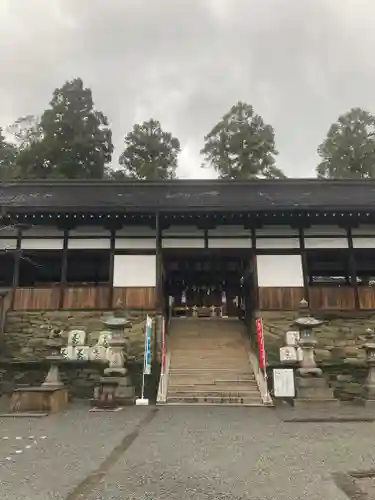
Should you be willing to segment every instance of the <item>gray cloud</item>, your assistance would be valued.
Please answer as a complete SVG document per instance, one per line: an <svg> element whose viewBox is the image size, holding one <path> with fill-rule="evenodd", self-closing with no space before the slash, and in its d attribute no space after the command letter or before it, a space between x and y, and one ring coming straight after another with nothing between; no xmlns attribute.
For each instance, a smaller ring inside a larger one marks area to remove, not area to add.
<svg viewBox="0 0 375 500"><path fill-rule="evenodd" d="M252 103L259 114L275 127L280 166L290 176L311 176L317 160L316 148L337 116L353 106L362 106L374 112L373 82L375 70L372 54L375 43L375 5L372 0L267 0L53 0L2 0L0 7L0 61L2 72L0 83L0 124L6 125L22 114L41 112L47 104L54 88L70 78L80 75L93 90L96 105L107 114L111 121L117 147L116 158L120 151L123 136L135 122L152 116L160 119L164 127L178 135L184 148L181 160L181 175L185 177L211 176L210 171L201 171L199 153L203 137L234 102L240 99Z"/></svg>

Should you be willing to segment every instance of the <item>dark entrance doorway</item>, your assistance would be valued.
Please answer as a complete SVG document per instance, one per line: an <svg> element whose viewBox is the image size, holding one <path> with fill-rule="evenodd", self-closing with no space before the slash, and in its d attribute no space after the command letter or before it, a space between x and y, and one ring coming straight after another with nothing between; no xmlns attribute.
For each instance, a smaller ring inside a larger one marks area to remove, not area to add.
<svg viewBox="0 0 375 500"><path fill-rule="evenodd" d="M209 315L213 308L217 308L224 316L235 317L241 316L244 308L245 296L244 275L251 259L248 252L245 256L243 252L216 250L207 250L188 249L184 250L163 250L163 259L164 281L163 285L165 301L170 315L191 314L194 309L203 315Z"/></svg>

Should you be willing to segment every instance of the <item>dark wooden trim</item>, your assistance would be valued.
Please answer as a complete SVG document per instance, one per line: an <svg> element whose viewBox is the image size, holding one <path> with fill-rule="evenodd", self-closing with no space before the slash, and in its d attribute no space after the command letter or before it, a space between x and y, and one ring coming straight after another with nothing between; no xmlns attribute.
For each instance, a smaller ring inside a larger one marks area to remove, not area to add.
<svg viewBox="0 0 375 500"><path fill-rule="evenodd" d="M248 258L251 248L212 248L208 249L201 247L203 248L163 248L162 251L163 257L170 258L176 258L193 255L199 257L201 254L202 256L213 255L228 256Z"/></svg>
<svg viewBox="0 0 375 500"><path fill-rule="evenodd" d="M163 288L162 265L162 228L160 222L160 214L156 213L155 219L156 229L156 286L155 295L156 293L155 301L155 305L157 313L162 313L163 309Z"/></svg>
<svg viewBox="0 0 375 500"><path fill-rule="evenodd" d="M156 249L116 249L115 251L115 255L156 255Z"/></svg>
<svg viewBox="0 0 375 500"><path fill-rule="evenodd" d="M10 311L14 309L16 288L18 287L20 269L21 257L22 250L21 249L22 234L22 230L18 228L16 239L16 249L14 253L14 268L13 273L12 294L10 307Z"/></svg>
<svg viewBox="0 0 375 500"><path fill-rule="evenodd" d="M348 258L351 285L352 285L354 293L354 301L356 309L360 309L360 302L358 288L357 277L355 257L354 252L353 241L352 230L351 228L347 228L348 251L349 259Z"/></svg>
<svg viewBox="0 0 375 500"><path fill-rule="evenodd" d="M305 247L304 236L304 229L300 227L299 232L299 241L301 254L302 268L303 275L304 291L305 299L309 304L309 276L308 269L307 256Z"/></svg>
<svg viewBox="0 0 375 500"><path fill-rule="evenodd" d="M209 247L209 238L208 231L206 228L204 231L204 248L207 250Z"/></svg>
<svg viewBox="0 0 375 500"><path fill-rule="evenodd" d="M253 305L254 311L258 311L259 309L260 304L259 287L258 275L257 260L256 253L254 249L251 253L252 278L253 282L251 286L254 297Z"/></svg>
<svg viewBox="0 0 375 500"><path fill-rule="evenodd" d="M62 255L61 272L60 293L59 302L59 309L63 309L65 294L65 290L67 286L67 275L68 253L69 229L64 230L63 243Z"/></svg>
<svg viewBox="0 0 375 500"><path fill-rule="evenodd" d="M251 229L251 247L254 251L256 248L256 230L253 226Z"/></svg>
<svg viewBox="0 0 375 500"><path fill-rule="evenodd" d="M276 249L256 249L256 254L259 255L301 255L301 250L300 248L280 249L274 248Z"/></svg>
<svg viewBox="0 0 375 500"><path fill-rule="evenodd" d="M110 242L110 246L109 267L109 276L110 286L108 304L108 308L110 309L112 308L113 300L113 294L114 272L114 259L115 253L116 235L116 231L114 228L112 231L111 229Z"/></svg>

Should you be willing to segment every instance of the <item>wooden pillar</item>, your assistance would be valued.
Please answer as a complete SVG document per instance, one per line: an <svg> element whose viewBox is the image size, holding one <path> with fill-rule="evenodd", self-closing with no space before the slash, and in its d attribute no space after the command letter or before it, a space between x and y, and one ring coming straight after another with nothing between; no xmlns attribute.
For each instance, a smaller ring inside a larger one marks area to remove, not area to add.
<svg viewBox="0 0 375 500"><path fill-rule="evenodd" d="M257 268L256 244L256 232L255 228L251 228L251 242L252 246L251 255L251 271L250 275L251 279L250 288L252 294L254 294L254 297L252 301L252 305L253 311L259 311L260 304L259 293L258 275Z"/></svg>
<svg viewBox="0 0 375 500"><path fill-rule="evenodd" d="M112 228L110 238L110 245L109 268L109 280L110 284L108 303L108 309L112 309L113 308L114 286L114 260L115 254L116 234L116 230Z"/></svg>
<svg viewBox="0 0 375 500"><path fill-rule="evenodd" d="M156 226L156 291L156 305L155 303L157 313L163 313L164 306L163 295L163 284L162 261L162 236L161 217L158 211L156 214L155 228Z"/></svg>
<svg viewBox="0 0 375 500"><path fill-rule="evenodd" d="M204 247L206 250L210 247L209 246L208 229L205 229L204 232Z"/></svg>
<svg viewBox="0 0 375 500"><path fill-rule="evenodd" d="M352 232L352 228L347 228L348 251L349 255L349 263L350 281L353 288L354 298L355 309L360 309L360 305L358 289L357 275L355 257L354 252Z"/></svg>
<svg viewBox="0 0 375 500"><path fill-rule="evenodd" d="M61 269L60 286L59 309L63 309L64 305L65 292L67 285L67 276L68 254L69 229L64 229L63 241L62 260Z"/></svg>
<svg viewBox="0 0 375 500"><path fill-rule="evenodd" d="M306 301L310 304L309 283L309 272L308 268L307 255L305 245L304 230L303 228L299 228L299 242L301 254L302 270L303 275L304 293L304 297Z"/></svg>
<svg viewBox="0 0 375 500"><path fill-rule="evenodd" d="M19 279L21 260L21 255L22 251L21 249L22 233L22 229L17 229L16 251L14 253L14 269L13 273L12 292L10 309L13 310L15 303L15 298L16 290L19 284Z"/></svg>

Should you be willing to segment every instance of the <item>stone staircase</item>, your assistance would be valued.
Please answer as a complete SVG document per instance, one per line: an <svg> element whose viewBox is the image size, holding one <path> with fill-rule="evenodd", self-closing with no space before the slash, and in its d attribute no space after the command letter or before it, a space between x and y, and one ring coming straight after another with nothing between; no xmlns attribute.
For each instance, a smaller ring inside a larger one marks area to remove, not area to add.
<svg viewBox="0 0 375 500"><path fill-rule="evenodd" d="M167 404L220 404L262 406L262 400L260 394L249 359L243 335L243 324L240 320L232 319L185 319L171 319L169 344L170 362L168 379Z"/></svg>

